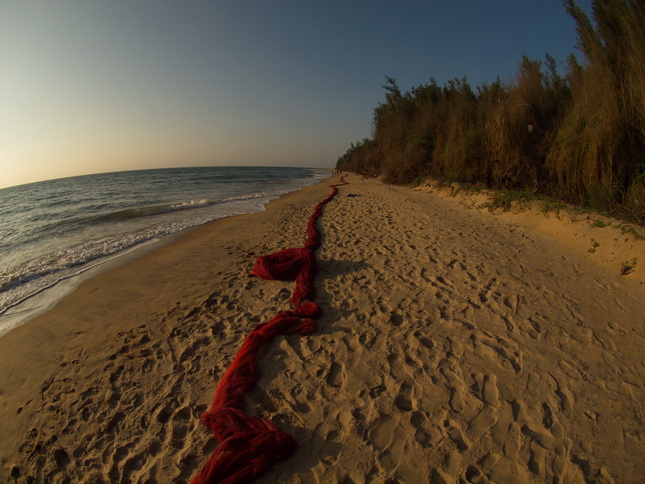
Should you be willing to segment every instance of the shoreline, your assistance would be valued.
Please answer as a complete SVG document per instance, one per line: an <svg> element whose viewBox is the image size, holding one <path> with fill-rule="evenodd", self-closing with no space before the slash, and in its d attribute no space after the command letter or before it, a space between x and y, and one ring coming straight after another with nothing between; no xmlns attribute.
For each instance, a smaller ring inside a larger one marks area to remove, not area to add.
<svg viewBox="0 0 645 484"><path fill-rule="evenodd" d="M224 218L165 237L157 243L117 258L90 278L81 282L75 290L58 301L52 308L4 334L0 338L0 367L4 368L0 375L0 426L6 426L0 433L11 436L0 442L0 476L8 478L11 472L7 465L18 449L18 440L23 437L19 432L40 410L29 411L30 405L47 386L47 378L42 376L51 372L50 366L67 367L66 354L77 352L92 360L91 354L103 353L103 343L139 328L143 319L153 324L162 318L140 311L134 317L127 312L144 305L160 313L181 313L183 307L198 304L212 292L211 284L218 282L218 276L241 262L240 247L246 247L244 238L255 239L254 247L260 245L260 235L253 233L252 225L262 225L265 232L279 219L281 210L292 210L296 204L308 204L313 207L328 189L327 183L318 183L282 196L269 202L264 211ZM186 270L180 277L183 286L181 294L173 293L173 300L166 300L167 293L159 295L155 287L177 284L178 272L185 264L185 255L197 250ZM22 415L24 421L15 426L14 415ZM211 399L214 387L201 398L207 401ZM97 361L86 361L84 366L97 368ZM213 254L208 255L207 242L213 243ZM244 257L244 263L252 265L254 258ZM201 278L197 267L204 269ZM205 267L203 260L210 260Z"/></svg>
<svg viewBox="0 0 645 484"><path fill-rule="evenodd" d="M26 323L38 316L50 310L64 298L73 293L80 284L107 271L115 269L177 240L190 231L211 223L215 223L230 216L225 217L186 228L178 232L168 234L156 239L149 240L111 255L86 263L87 266L77 273L58 280L51 285L43 288L31 294L3 311L0 315L0 338L9 331ZM266 203L263 210L242 215L266 211L269 204L294 192L290 192ZM315 185L322 182L329 177L319 179ZM313 185L308 185L295 191L301 190Z"/></svg>
<svg viewBox="0 0 645 484"><path fill-rule="evenodd" d="M171 238L179 234L171 234L160 239L148 241L119 253L111 255L76 274L62 278L51 285L29 295L0 314L0 320L3 324L0 328L0 338L8 332L22 325L54 308L60 301L74 292L83 282L99 275L104 272L112 270L127 264L150 251L156 250L167 237ZM165 243L173 243L169 241Z"/></svg>
<svg viewBox="0 0 645 484"><path fill-rule="evenodd" d="M642 284L608 272L584 255L528 229L466 209L449 199L350 175L318 222L323 238L315 287L323 312L313 335L279 337L261 355L262 380L246 400L249 413L267 418L296 439L300 447L293 459L277 465L260 482L362 482L454 480L478 477L498 482L587 481L597 479L637 482L645 473L639 454L645 432L640 404L645 396L641 351L644 344ZM195 475L217 445L198 417L209 405L218 382L250 328L288 307L293 283L247 277L256 257L303 244L308 217L338 176L272 201L266 211L223 219L191 230L172 243L86 281L51 310L0 337L0 434L9 436L0 443L0 477L54 481L131 481L185 482Z"/></svg>

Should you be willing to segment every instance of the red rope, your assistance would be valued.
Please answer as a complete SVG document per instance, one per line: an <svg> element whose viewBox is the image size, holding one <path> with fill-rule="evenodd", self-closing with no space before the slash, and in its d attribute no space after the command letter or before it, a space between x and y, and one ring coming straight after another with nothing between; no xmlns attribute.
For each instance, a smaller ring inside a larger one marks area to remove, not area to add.
<svg viewBox="0 0 645 484"><path fill-rule="evenodd" d="M203 423L209 427L220 444L200 471L192 480L192 484L217 483L229 484L247 482L268 472L275 463L289 459L296 452L297 444L292 436L279 430L270 420L252 416L245 413L243 396L252 390L260 377L260 370L256 358L259 349L278 335L312 333L316 328L315 318L319 317L321 309L314 301L314 279L317 273L317 265L314 252L321 244L321 235L315 225L322 212L323 206L335 196L338 190L334 184L331 194L316 206L307 226L307 238L303 248L288 249L266 256L260 256L253 267L252 274L262 279L279 280L295 280L295 287L290 300L294 310L277 313L269 322L259 323L246 337L241 348L218 384L213 401L209 409L201 415ZM346 184L342 176L339 184Z"/></svg>

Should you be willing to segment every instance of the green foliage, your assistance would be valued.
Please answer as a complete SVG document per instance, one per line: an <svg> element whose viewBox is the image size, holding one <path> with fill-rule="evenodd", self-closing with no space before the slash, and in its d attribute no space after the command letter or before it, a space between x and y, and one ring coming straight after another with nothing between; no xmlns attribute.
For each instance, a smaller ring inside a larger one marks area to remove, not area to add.
<svg viewBox="0 0 645 484"><path fill-rule="evenodd" d="M586 206L593 210L602 211L600 210L605 210L610 207L612 202L615 198L616 191L613 187L601 184L600 182L587 187Z"/></svg>
<svg viewBox="0 0 645 484"><path fill-rule="evenodd" d="M632 273L635 269L637 265L637 258L633 258L631 261L627 261L623 262L621 270L621 275L626 275Z"/></svg>
<svg viewBox="0 0 645 484"><path fill-rule="evenodd" d="M543 200L541 205L541 209L540 209L542 213L547 214L553 211L559 220L561 217L561 211L567 208L566 204L562 202L556 200L548 199Z"/></svg>
<svg viewBox="0 0 645 484"><path fill-rule="evenodd" d="M582 66L572 54L569 58L566 76L559 75L554 58L548 55L543 62L522 57L515 82L507 85L498 80L473 89L465 78L452 80L440 87L433 78L427 83L403 93L393 78L386 77L385 102L378 105L373 115L373 137L354 145L338 160L337 168L371 176L382 176L387 183L409 184L429 176L447 182L482 184L494 189L542 194L598 210L621 209L630 219L645 223L645 41L645 3L634 0L593 0L593 23L572 0L564 0L565 7L576 22L579 46L586 59Z"/></svg>
<svg viewBox="0 0 645 484"><path fill-rule="evenodd" d="M604 220L598 219L594 219L591 225L595 228L603 228L607 227L611 225L611 223L603 221Z"/></svg>
<svg viewBox="0 0 645 484"><path fill-rule="evenodd" d="M488 208L491 212L499 208L506 212L511 210L514 205L519 208L526 207L531 201L536 200L535 196L527 192L517 191L503 190L491 194L491 201L481 205L477 208Z"/></svg>
<svg viewBox="0 0 645 484"><path fill-rule="evenodd" d="M640 234L634 227L623 225L621 225L620 227L622 235L628 234L632 235L632 237L636 240L645 240L645 237Z"/></svg>
<svg viewBox="0 0 645 484"><path fill-rule="evenodd" d="M626 192L623 207L629 218L638 223L645 224L645 172L633 178Z"/></svg>
<svg viewBox="0 0 645 484"><path fill-rule="evenodd" d="M421 177L419 177L415 179L410 185L411 188L415 188L421 185L422 182L423 184L424 179Z"/></svg>
<svg viewBox="0 0 645 484"><path fill-rule="evenodd" d="M588 252L591 253L595 253L597 248L600 246L600 243L596 241L596 240L592 238L591 240L592 244L591 248L588 249Z"/></svg>

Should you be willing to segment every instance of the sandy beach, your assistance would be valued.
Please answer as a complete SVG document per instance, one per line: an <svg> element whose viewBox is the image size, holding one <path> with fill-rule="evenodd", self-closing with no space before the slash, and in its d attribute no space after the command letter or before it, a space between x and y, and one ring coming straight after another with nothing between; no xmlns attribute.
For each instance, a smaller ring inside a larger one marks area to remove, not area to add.
<svg viewBox="0 0 645 484"><path fill-rule="evenodd" d="M276 465L259 483L579 482L638 482L645 477L645 364L645 241L612 227L596 228L587 218L565 219L533 213L494 215L430 186L416 191L350 175L318 222L324 241L318 252L317 300L324 312L311 336L280 336L261 354L262 380L246 401L249 413L271 419L298 441L299 449L292 460ZM256 257L303 244L307 220L315 205L328 195L333 178L270 203L267 211L225 219L190 231L176 240L87 281L48 312L0 337L0 481L7 482L185 482L195 475L217 445L198 417L212 401L214 388L250 329L288 307L293 282L266 281L248 277ZM626 272L623 264L634 259L634 269Z"/></svg>

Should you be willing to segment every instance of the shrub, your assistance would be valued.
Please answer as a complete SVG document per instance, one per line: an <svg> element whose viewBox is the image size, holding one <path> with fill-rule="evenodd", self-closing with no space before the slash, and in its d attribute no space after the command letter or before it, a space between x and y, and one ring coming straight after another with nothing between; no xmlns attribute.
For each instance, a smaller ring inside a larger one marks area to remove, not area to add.
<svg viewBox="0 0 645 484"><path fill-rule="evenodd" d="M645 162L645 60L645 2L633 0L592 0L594 24L572 0L564 0L566 10L576 21L579 45L586 59L582 66L573 55L569 56L567 74L563 77L558 74L555 60L548 55L543 62L523 57L514 83L504 84L498 79L492 84L484 84L473 91L466 79L454 79L439 87L434 80L403 93L393 78L386 77L385 100L374 110L373 137L354 145L338 160L337 168L371 176L382 175L387 182L407 184L423 176L453 182L479 183L495 189L527 191L602 210L619 208L633 219L644 222Z"/></svg>

